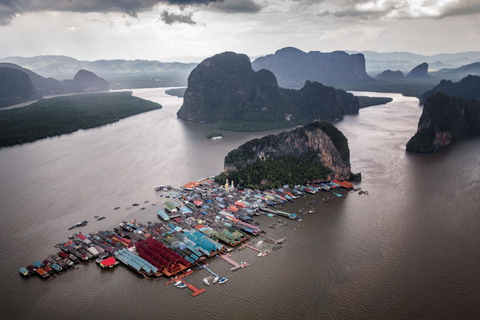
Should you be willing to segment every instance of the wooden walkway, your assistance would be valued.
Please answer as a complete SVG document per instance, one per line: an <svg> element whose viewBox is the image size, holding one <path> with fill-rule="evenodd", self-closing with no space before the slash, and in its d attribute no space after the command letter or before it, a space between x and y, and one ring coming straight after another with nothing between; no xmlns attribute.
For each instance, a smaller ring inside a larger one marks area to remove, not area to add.
<svg viewBox="0 0 480 320"><path fill-rule="evenodd" d="M234 267L229 270L234 271L235 271L239 269L242 269L248 266L249 266L249 264L245 262L241 264L240 264L236 262L230 258L229 259L230 254L223 254L219 256L226 261L234 266Z"/></svg>

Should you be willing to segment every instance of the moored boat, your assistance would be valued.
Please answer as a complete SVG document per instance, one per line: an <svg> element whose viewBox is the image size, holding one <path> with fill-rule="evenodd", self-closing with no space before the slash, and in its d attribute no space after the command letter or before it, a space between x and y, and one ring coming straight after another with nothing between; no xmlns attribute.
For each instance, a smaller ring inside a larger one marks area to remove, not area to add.
<svg viewBox="0 0 480 320"><path fill-rule="evenodd" d="M205 284L209 286L210 284L208 280L208 278L204 278L203 281Z"/></svg>
<svg viewBox="0 0 480 320"><path fill-rule="evenodd" d="M220 277L219 284L223 284L223 283L227 282L228 279L223 277L221 279Z"/></svg>
<svg viewBox="0 0 480 320"><path fill-rule="evenodd" d="M24 276L28 276L30 275L30 271L24 267L21 267L19 270L20 274L22 274Z"/></svg>

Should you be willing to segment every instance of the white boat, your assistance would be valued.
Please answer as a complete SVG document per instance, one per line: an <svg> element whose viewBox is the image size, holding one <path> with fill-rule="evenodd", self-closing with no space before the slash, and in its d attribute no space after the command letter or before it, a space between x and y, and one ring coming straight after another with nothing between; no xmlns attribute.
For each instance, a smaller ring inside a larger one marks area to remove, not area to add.
<svg viewBox="0 0 480 320"><path fill-rule="evenodd" d="M182 281L177 281L173 284L176 286L177 286L183 283Z"/></svg>
<svg viewBox="0 0 480 320"><path fill-rule="evenodd" d="M204 278L203 281L205 284L209 286L210 284L207 278Z"/></svg>
<svg viewBox="0 0 480 320"><path fill-rule="evenodd" d="M225 282L229 279L225 278L222 278L224 277L220 278L219 283L220 284L226 283Z"/></svg>
<svg viewBox="0 0 480 320"><path fill-rule="evenodd" d="M186 287L186 283L185 285L183 282L175 287L180 288L185 288Z"/></svg>
<svg viewBox="0 0 480 320"><path fill-rule="evenodd" d="M212 282L215 284L219 279L219 278L217 275L213 280Z"/></svg>
<svg viewBox="0 0 480 320"><path fill-rule="evenodd" d="M160 185L153 188L155 189L153 190L158 191L162 190L166 187L164 185Z"/></svg>

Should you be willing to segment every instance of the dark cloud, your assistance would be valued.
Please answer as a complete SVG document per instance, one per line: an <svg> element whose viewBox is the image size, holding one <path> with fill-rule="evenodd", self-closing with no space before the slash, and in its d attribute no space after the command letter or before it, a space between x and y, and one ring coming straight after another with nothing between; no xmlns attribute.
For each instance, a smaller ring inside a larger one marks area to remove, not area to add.
<svg viewBox="0 0 480 320"><path fill-rule="evenodd" d="M459 1L457 4L449 6L445 9L439 17L440 18L448 17L453 16L462 16L466 15L479 14L480 12L480 1L476 0L462 0L464 1Z"/></svg>
<svg viewBox="0 0 480 320"><path fill-rule="evenodd" d="M188 12L179 14L171 13L169 11L165 10L161 13L160 17L163 22L168 25L172 25L178 23L180 23L192 25L197 25L198 23L197 22L193 20L193 14L192 12Z"/></svg>
<svg viewBox="0 0 480 320"><path fill-rule="evenodd" d="M257 13L259 12L264 8L253 0L226 0L224 1L218 2L210 4L208 8L217 11L228 13Z"/></svg>
<svg viewBox="0 0 480 320"><path fill-rule="evenodd" d="M195 5L206 5L217 2L221 2L224 0L41 0L0 0L0 25L8 25L17 14L32 12L47 11L61 11L80 12L84 13L91 12L122 12L134 18L138 18L136 13L143 11L152 9L156 4L166 4L182 6Z"/></svg>

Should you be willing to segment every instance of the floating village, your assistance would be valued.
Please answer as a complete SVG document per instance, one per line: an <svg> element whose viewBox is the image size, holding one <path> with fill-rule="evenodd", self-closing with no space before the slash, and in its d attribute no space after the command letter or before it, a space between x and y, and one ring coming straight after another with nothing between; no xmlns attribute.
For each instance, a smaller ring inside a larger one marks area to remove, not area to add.
<svg viewBox="0 0 480 320"><path fill-rule="evenodd" d="M231 265L231 271L236 271L250 266L246 261L236 262L232 256L234 248L241 250L248 249L256 251L258 257L263 257L275 250L282 249L286 238L278 239L270 239L254 218L262 214L277 219L268 227L275 229L286 225L288 220L302 221L301 214L314 213L314 204L319 202L319 197L313 197L299 213L291 213L279 210L282 205L309 194L313 195L328 192L328 196L321 198L324 204L346 193L338 190L344 189L361 194L369 194L364 191L354 188L350 182L335 181L319 184L290 186L263 191L247 189L243 190L235 188L233 182L220 185L214 182L213 178L206 178L196 182L189 182L178 189L162 185L155 187L156 194L164 201L164 209L158 210L158 221L142 223L136 220L122 222L115 229L87 233L77 232L71 235L67 241L57 244L57 253L49 255L46 259L19 269L20 274L26 277L36 275L47 280L55 279L61 272L75 268L79 264L95 261L101 269L110 269L122 264L140 277L157 279L164 276L167 280L164 284L172 284L178 288L189 288L194 296L205 292L206 288L198 288L188 282L185 278L196 270L203 269L212 275L203 279L205 286L227 283L228 278L217 274L208 267L208 259L219 258ZM253 245L253 241L256 237L271 245L271 250L261 250ZM85 226L88 221L82 221L68 229ZM106 217L95 217L99 220Z"/></svg>

